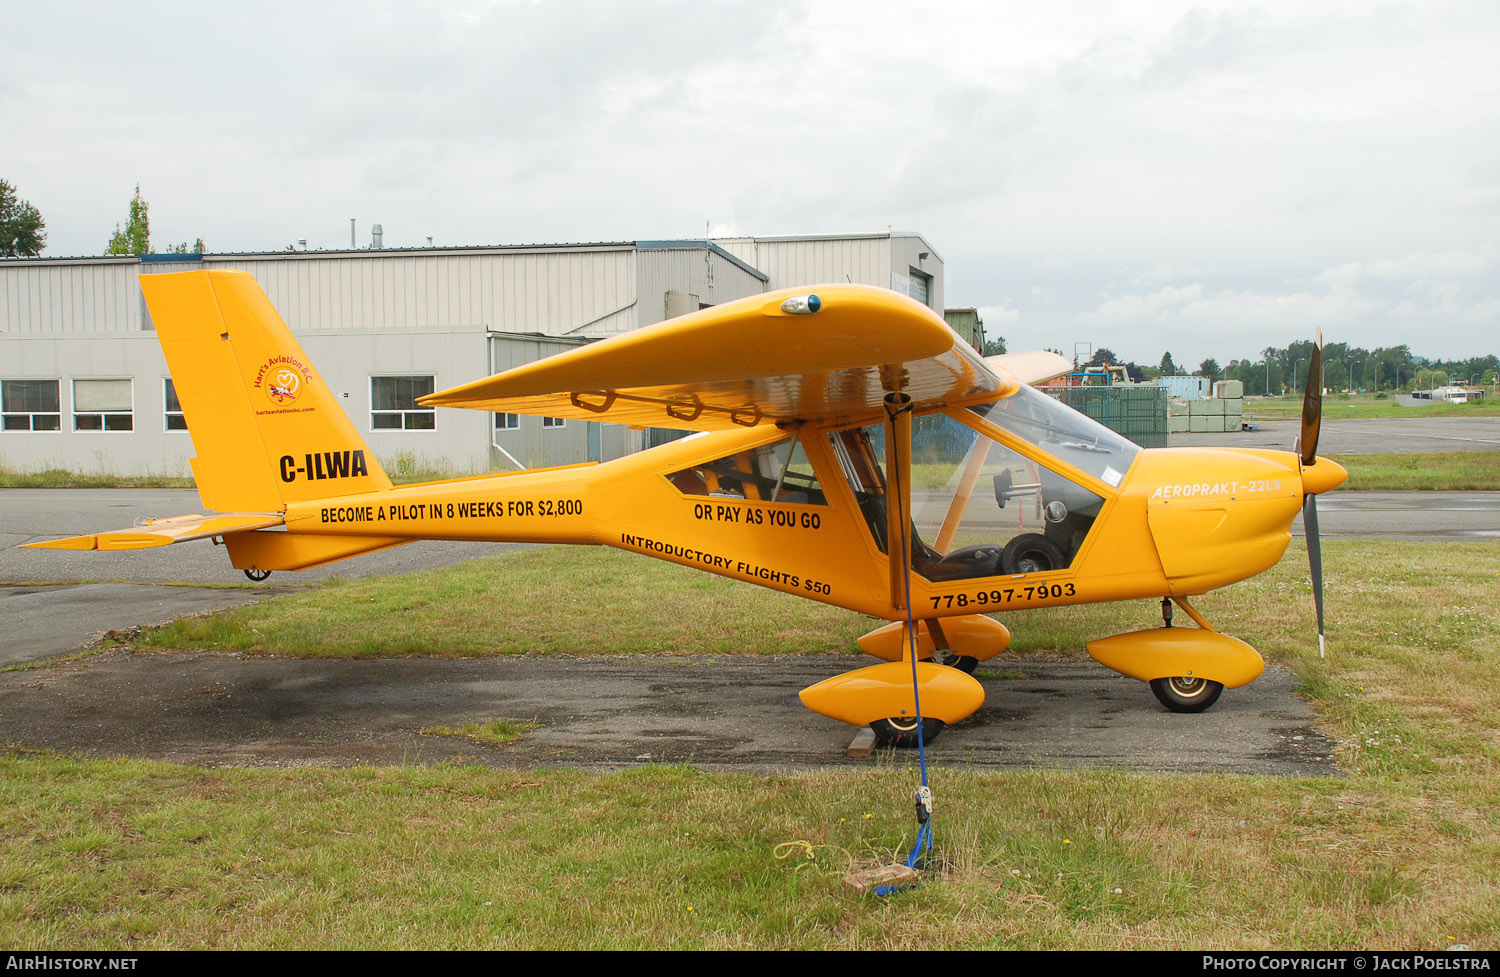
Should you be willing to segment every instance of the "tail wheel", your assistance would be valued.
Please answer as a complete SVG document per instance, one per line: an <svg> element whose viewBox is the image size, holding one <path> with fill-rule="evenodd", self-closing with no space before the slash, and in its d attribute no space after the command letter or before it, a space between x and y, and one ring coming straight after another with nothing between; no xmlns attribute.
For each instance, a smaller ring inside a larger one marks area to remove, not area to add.
<svg viewBox="0 0 1500 977"><path fill-rule="evenodd" d="M1221 683L1197 677L1178 676L1151 680L1150 685L1157 699L1169 710L1180 713L1197 713L1206 710L1216 702L1225 687Z"/></svg>
<svg viewBox="0 0 1500 977"><path fill-rule="evenodd" d="M874 731L877 744L881 746L913 749L918 747L918 721L913 717L894 717L870 722L870 728ZM946 725L941 719L925 718L921 722L921 735L924 743L930 743L937 738Z"/></svg>

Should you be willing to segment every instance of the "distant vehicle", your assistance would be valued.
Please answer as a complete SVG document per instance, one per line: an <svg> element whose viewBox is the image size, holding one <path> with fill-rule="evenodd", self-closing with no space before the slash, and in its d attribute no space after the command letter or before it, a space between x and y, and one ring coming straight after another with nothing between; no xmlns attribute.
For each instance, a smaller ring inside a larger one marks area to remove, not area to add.
<svg viewBox="0 0 1500 977"><path fill-rule="evenodd" d="M1482 398L1483 394L1482 390L1457 386L1444 386L1428 391L1417 391L1411 396L1415 399L1457 404L1462 404Z"/></svg>

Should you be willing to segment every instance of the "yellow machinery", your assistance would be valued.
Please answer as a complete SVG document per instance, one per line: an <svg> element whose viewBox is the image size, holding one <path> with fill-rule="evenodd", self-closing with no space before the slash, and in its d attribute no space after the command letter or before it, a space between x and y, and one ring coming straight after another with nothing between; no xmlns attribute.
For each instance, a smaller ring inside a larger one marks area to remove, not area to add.
<svg viewBox="0 0 1500 977"><path fill-rule="evenodd" d="M1169 709L1195 712L1261 673L1261 658L1249 645L1213 630L1186 599L1259 573L1279 561L1298 512L1306 509L1322 635L1315 497L1346 478L1338 464L1317 457L1319 356L1310 368L1301 453L1221 448L1144 450L1027 385L1068 371L1068 361L1047 352L981 358L929 309L890 291L865 286L829 285L763 294L691 314L425 397L423 404L696 430L700 434L606 463L394 487L252 277L242 272L209 271L141 278L195 447L194 472L206 512L31 546L115 551L214 537L223 541L234 565L257 579L274 570L299 570L419 539L534 541L608 545L850 609L888 622L859 643L882 663L831 678L802 692L806 706L854 725L872 725L885 743L915 742L914 673L928 738L980 708L984 690L968 672L1006 648L1010 633L990 616L1039 607L1145 598L1162 599L1166 627L1091 641L1089 652L1106 666L1146 682ZM1171 627L1170 601L1183 609L1198 627Z"/></svg>

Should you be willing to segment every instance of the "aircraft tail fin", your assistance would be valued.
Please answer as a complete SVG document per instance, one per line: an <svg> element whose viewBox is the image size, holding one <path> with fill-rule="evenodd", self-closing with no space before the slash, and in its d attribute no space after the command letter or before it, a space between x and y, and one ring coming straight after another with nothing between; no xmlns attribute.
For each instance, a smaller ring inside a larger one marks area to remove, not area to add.
<svg viewBox="0 0 1500 977"><path fill-rule="evenodd" d="M143 276L139 279L158 333L197 455L191 463L204 506L216 512L280 512L290 502L389 489L391 484L344 411L252 276L246 272L217 270Z"/></svg>

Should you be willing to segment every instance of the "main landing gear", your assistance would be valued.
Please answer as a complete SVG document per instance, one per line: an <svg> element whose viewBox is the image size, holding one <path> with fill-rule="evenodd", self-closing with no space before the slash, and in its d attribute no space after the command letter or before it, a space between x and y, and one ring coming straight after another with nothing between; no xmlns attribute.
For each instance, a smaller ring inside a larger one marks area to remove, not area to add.
<svg viewBox="0 0 1500 977"><path fill-rule="evenodd" d="M877 745L885 747L905 748L914 749L918 747L918 721L914 718L890 718L873 721L869 725L874 732ZM946 723L939 719L924 717L921 722L922 742L927 743L934 741L946 727Z"/></svg>
<svg viewBox="0 0 1500 977"><path fill-rule="evenodd" d="M1221 683L1198 677L1175 676L1150 680L1150 686L1157 700L1170 711L1181 713L1197 713L1206 710L1216 702L1225 687Z"/></svg>
<svg viewBox="0 0 1500 977"><path fill-rule="evenodd" d="M1005 651L1011 637L1003 625L981 614L915 622L915 635L908 633L906 622L891 622L859 638L861 650L886 662L837 675L801 691L800 698L809 709L856 726L869 726L881 746L915 748L921 742L932 742L946 726L959 722L977 710L984 701L983 687L971 675L979 663ZM913 693L914 672L920 695L921 722L917 721L918 699Z"/></svg>

